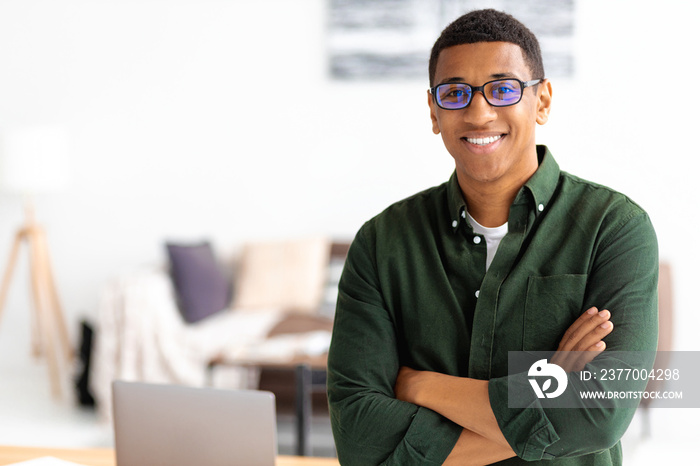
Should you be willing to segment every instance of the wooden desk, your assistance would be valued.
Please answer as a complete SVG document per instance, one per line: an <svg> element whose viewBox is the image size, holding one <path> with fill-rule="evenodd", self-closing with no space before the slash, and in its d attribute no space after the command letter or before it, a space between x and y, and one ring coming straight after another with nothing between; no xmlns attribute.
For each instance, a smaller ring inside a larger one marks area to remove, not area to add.
<svg viewBox="0 0 700 466"><path fill-rule="evenodd" d="M88 466L116 466L114 449L64 449L29 447L20 447L0 446L0 465L9 465L14 463L47 456L50 456ZM323 458L279 456L276 463L277 466L339 466L338 460L333 458Z"/></svg>

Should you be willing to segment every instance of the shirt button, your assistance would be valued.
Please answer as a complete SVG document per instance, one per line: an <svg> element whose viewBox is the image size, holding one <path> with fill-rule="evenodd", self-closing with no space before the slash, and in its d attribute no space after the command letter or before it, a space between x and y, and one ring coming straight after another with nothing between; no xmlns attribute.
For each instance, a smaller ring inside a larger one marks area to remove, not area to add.
<svg viewBox="0 0 700 466"><path fill-rule="evenodd" d="M544 210L544 206L543 204L539 204L538 207L538 211L542 212Z"/></svg>
<svg viewBox="0 0 700 466"><path fill-rule="evenodd" d="M476 298L479 298L480 290L477 290L475 293Z"/></svg>
<svg viewBox="0 0 700 466"><path fill-rule="evenodd" d="M481 237L477 236L474 236L473 240L474 244L480 244L481 240Z"/></svg>
<svg viewBox="0 0 700 466"><path fill-rule="evenodd" d="M458 223L457 219L456 221L455 219L452 223L452 227L454 228L457 227Z"/></svg>
<svg viewBox="0 0 700 466"><path fill-rule="evenodd" d="M465 218L466 220L466 211L464 210L462 210L461 214L462 218Z"/></svg>

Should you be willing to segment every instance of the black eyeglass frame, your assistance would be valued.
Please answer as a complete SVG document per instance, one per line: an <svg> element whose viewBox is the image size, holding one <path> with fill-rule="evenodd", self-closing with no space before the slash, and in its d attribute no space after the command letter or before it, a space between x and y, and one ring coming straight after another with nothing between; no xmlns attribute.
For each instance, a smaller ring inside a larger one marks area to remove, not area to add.
<svg viewBox="0 0 700 466"><path fill-rule="evenodd" d="M488 104L496 108L512 106L518 104L522 99L524 89L538 84L545 80L544 78L526 81L522 81L516 78L503 78L489 81L480 86L473 86L466 83L452 82L439 84L429 89L429 91L433 97L435 103L441 108L447 110L460 110L468 107L473 100L473 97L476 92L481 92ZM484 92L486 86L494 82L498 82L500 81L516 81L519 83L521 90L520 96L516 102L510 103L503 105L495 105L490 101ZM465 106L453 108L444 107L438 100L438 96L437 89L442 86L454 85L455 84L462 84L468 86L472 92Z"/></svg>

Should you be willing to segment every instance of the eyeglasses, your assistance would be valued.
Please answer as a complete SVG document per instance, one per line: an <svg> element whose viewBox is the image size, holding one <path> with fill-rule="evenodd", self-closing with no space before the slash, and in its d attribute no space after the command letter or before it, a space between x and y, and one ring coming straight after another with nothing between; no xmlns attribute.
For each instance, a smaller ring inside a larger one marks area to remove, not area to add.
<svg viewBox="0 0 700 466"><path fill-rule="evenodd" d="M542 79L531 80L524 82L514 78L509 78L490 81L481 86L476 87L465 83L446 83L438 85L430 89L430 91L439 107L448 110L455 110L465 108L471 103L474 92L481 92L490 105L496 107L504 107L514 105L520 102L525 88L535 85L544 80Z"/></svg>

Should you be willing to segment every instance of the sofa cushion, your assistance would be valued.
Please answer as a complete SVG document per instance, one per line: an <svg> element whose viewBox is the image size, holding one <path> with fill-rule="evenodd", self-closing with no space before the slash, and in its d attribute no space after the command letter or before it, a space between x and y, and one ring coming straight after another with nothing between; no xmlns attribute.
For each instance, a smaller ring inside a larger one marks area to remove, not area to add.
<svg viewBox="0 0 700 466"><path fill-rule="evenodd" d="M313 313L318 311L327 277L330 248L329 239L320 237L313 237L283 241L253 242L244 245L237 275L234 309L282 309L304 313Z"/></svg>
<svg viewBox="0 0 700 466"><path fill-rule="evenodd" d="M231 299L232 283L217 261L209 241L195 244L180 244L166 243L170 266L170 272L177 299L179 309L185 321L189 323L197 322L228 307Z"/></svg>

